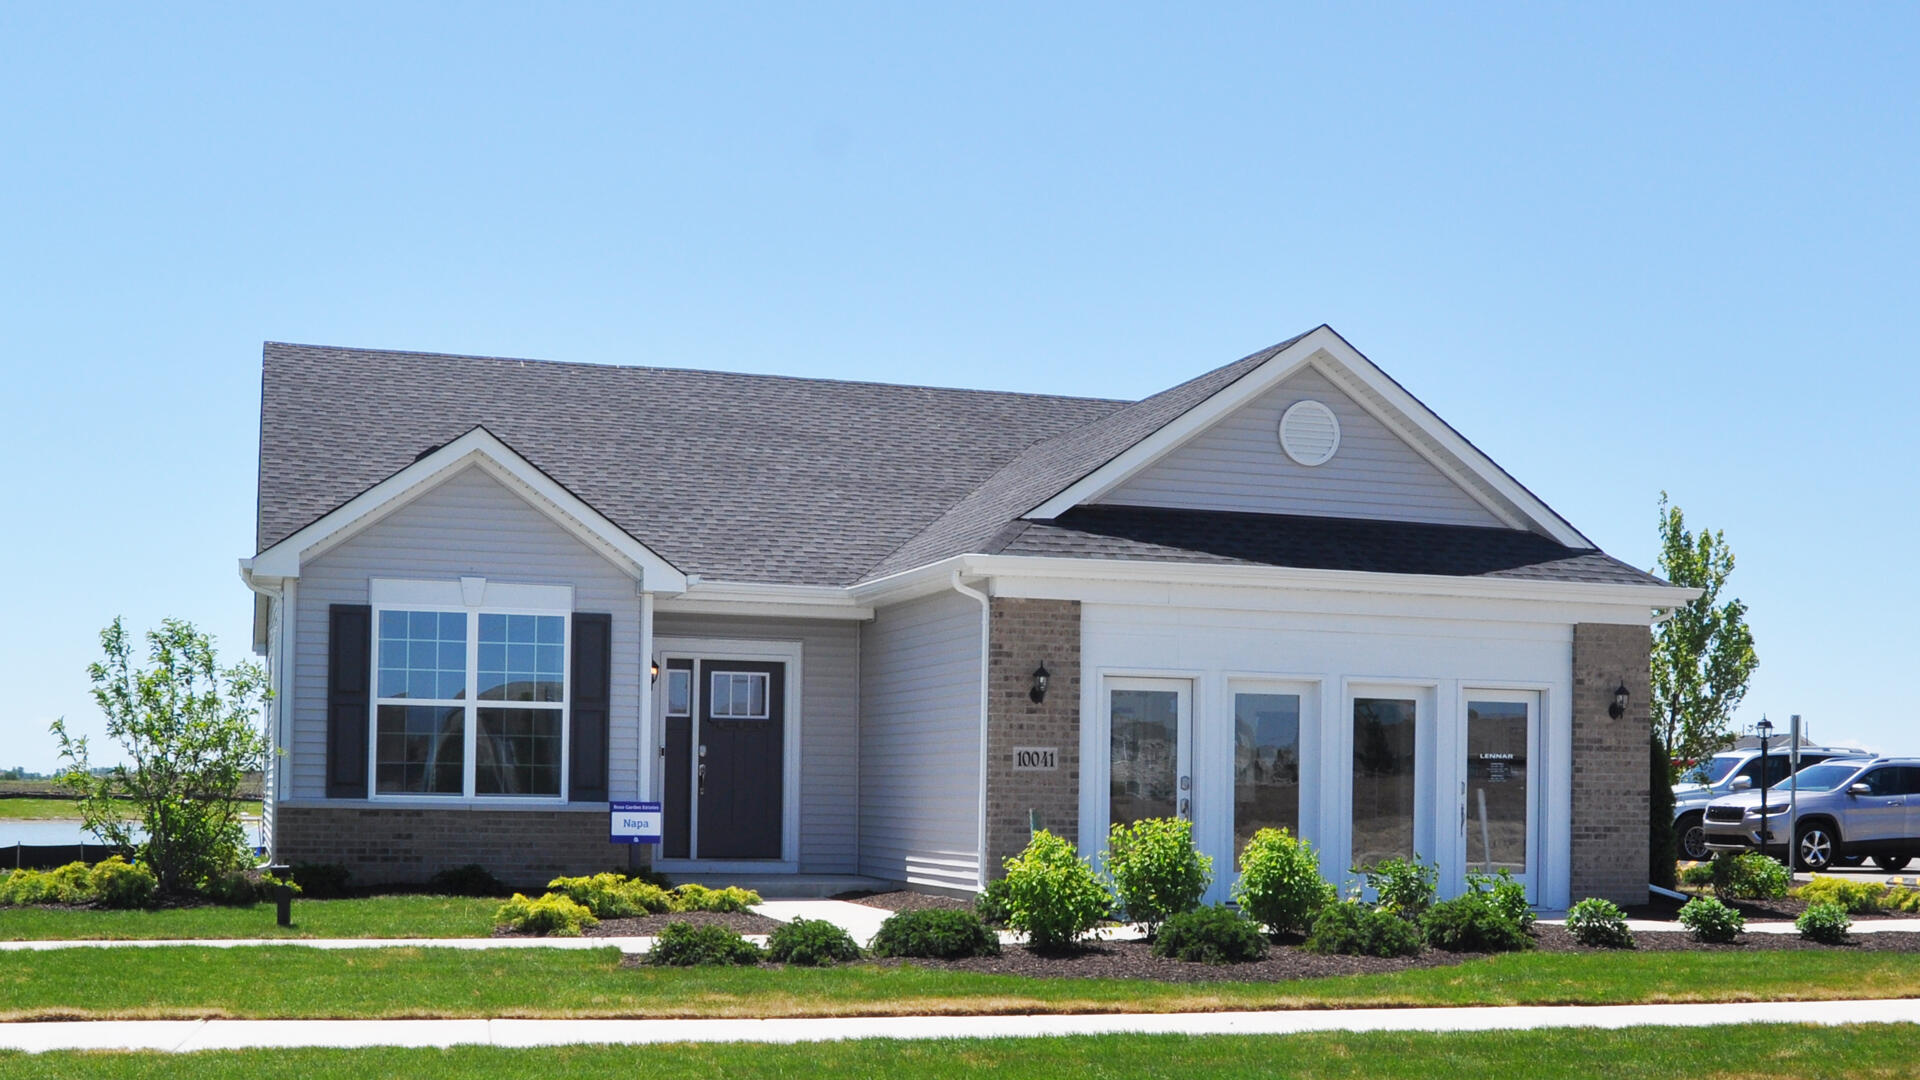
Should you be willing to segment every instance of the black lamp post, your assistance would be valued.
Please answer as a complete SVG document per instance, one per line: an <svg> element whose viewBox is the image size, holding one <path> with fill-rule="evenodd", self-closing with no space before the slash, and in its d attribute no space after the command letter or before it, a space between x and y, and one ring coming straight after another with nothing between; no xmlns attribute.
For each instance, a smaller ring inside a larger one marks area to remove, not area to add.
<svg viewBox="0 0 1920 1080"><path fill-rule="evenodd" d="M1761 783L1760 802L1760 850L1764 855L1769 841L1767 794L1769 740L1773 730L1771 722L1763 716L1762 720L1755 726L1760 740L1760 773L1759 778Z"/></svg>

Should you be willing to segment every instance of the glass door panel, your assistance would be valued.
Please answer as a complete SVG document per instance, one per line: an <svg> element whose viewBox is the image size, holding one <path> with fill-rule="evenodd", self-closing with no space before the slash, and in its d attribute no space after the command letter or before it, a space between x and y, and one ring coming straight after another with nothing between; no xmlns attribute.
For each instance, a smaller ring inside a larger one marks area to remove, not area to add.
<svg viewBox="0 0 1920 1080"><path fill-rule="evenodd" d="M1169 680L1124 679L1108 681L1110 733L1109 825L1127 824L1148 818L1190 816L1190 784L1186 767L1187 683Z"/></svg>
<svg viewBox="0 0 1920 1080"><path fill-rule="evenodd" d="M1505 869L1518 876L1528 872L1527 844L1529 796L1529 706L1522 702L1470 700L1468 704L1467 757L1468 808L1467 861L1470 867L1489 874Z"/></svg>
<svg viewBox="0 0 1920 1080"><path fill-rule="evenodd" d="M1298 837L1300 830L1300 729L1301 695L1294 693L1239 692L1234 695L1235 722L1234 769L1234 851L1236 859L1254 833L1262 828L1285 828Z"/></svg>
<svg viewBox="0 0 1920 1080"><path fill-rule="evenodd" d="M1392 857L1414 857L1416 782L1416 701L1412 699L1360 697L1353 699L1352 866L1366 867Z"/></svg>

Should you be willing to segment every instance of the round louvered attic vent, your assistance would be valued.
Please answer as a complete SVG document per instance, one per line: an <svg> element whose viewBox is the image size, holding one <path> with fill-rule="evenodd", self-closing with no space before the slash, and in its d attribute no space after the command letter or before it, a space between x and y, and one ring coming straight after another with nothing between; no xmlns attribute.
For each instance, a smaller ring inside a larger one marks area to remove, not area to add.
<svg viewBox="0 0 1920 1080"><path fill-rule="evenodd" d="M1340 437L1339 423L1331 409L1319 401L1301 400L1289 407L1282 416L1279 425L1279 440L1284 451L1294 461L1305 466L1318 466L1331 459L1338 448Z"/></svg>

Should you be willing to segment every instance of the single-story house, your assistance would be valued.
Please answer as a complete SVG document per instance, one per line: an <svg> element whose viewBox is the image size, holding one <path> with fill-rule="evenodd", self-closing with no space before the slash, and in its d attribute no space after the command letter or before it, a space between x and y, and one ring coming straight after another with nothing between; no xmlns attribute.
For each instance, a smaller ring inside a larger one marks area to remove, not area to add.
<svg viewBox="0 0 1920 1080"><path fill-rule="evenodd" d="M956 892L980 889L1039 824L1097 853L1112 823L1172 814L1190 819L1224 897L1238 849L1256 828L1284 825L1316 843L1328 878L1394 854L1433 861L1449 894L1473 871L1509 869L1549 908L1589 895L1643 901L1647 853L1649 625L1691 594L1612 558L1325 325L1138 401L267 343L264 354L256 553L241 562L273 688L267 834L275 859L346 864L360 881L403 882L472 862L520 884L647 861L671 875L848 875ZM661 843L637 848L608 842L610 801L660 802Z"/></svg>

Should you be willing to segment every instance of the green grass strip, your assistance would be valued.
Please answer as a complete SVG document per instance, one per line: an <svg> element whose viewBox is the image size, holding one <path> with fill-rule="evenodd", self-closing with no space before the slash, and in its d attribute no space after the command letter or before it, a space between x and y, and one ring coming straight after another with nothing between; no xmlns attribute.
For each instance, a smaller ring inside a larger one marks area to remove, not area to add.
<svg viewBox="0 0 1920 1080"><path fill-rule="evenodd" d="M402 895L343 900L295 900L293 927L277 927L275 906L269 903L243 907L200 907L139 911L115 911L86 909L0 908L0 940L114 940L272 938L414 938L485 937L491 934L500 899L415 895Z"/></svg>
<svg viewBox="0 0 1920 1080"><path fill-rule="evenodd" d="M368 1077L417 1076L448 1080L633 1080L690 1080L723 1076L735 1080L829 1076L967 1080L1012 1076L1029 1080L1119 1080L1204 1077L1211 1080L1295 1077L1311 1080L1476 1080L1523 1076L1533 1080L1756 1076L1774 1080L1837 1080L1910 1075L1920 1027L1899 1024L1828 1027L1740 1025L1723 1027L1440 1033L1315 1034L1281 1037L1123 1035L1029 1039L904 1041L877 1040L791 1045L724 1044L599 1047L220 1051L185 1055L110 1053L0 1054L0 1074L12 1080L144 1080L190 1076L198 1080L363 1080Z"/></svg>
<svg viewBox="0 0 1920 1080"><path fill-rule="evenodd" d="M168 947L7 953L0 961L0 1019L231 1017L235 1018L754 1017L1234 1010L1358 1006L1662 1003L1920 997L1920 954L1825 952L1606 954L1512 954L1389 974L1264 982L1182 984L1120 979L1034 978L867 964L825 969L622 969L617 950L464 950L408 948L332 951L282 947Z"/></svg>

